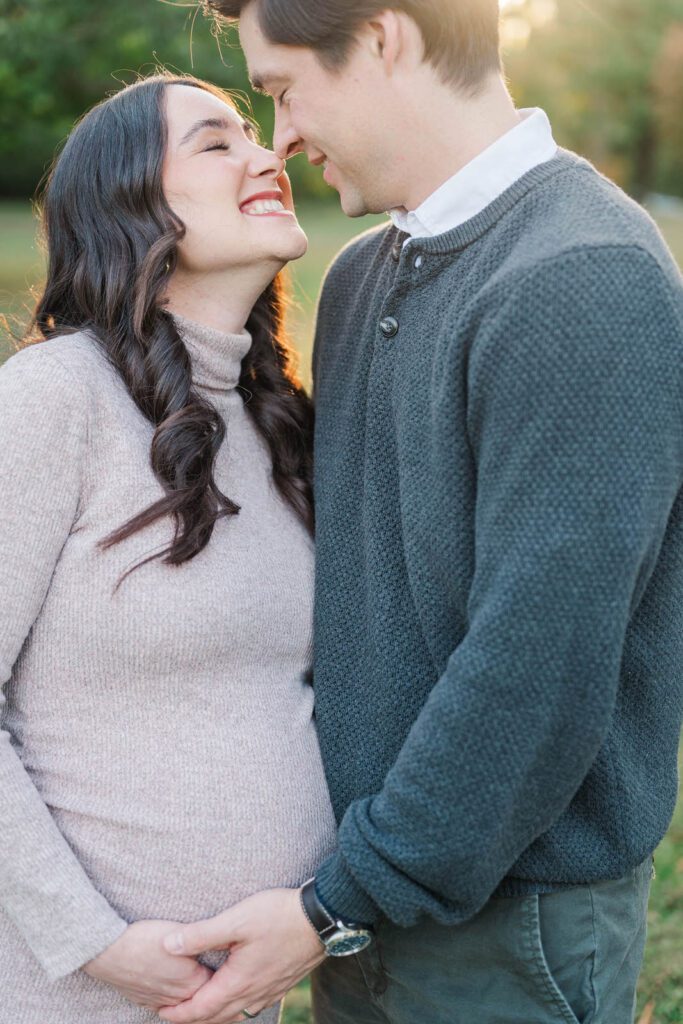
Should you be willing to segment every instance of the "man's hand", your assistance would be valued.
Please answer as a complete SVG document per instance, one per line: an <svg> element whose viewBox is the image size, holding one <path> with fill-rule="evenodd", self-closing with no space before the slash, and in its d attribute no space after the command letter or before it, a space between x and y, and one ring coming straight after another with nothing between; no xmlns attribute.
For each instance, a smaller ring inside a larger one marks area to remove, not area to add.
<svg viewBox="0 0 683 1024"><path fill-rule="evenodd" d="M93 977L114 987L131 1003L156 1010L189 1000L210 978L213 973L190 956L169 955L163 943L165 937L176 932L179 926L176 922L154 921L140 921L131 924L117 940L97 957L84 965L83 970Z"/></svg>
<svg viewBox="0 0 683 1024"><path fill-rule="evenodd" d="M299 890L275 889L257 893L212 919L182 926L166 937L166 948L180 956L194 956L209 950L229 950L228 958L207 983L189 1000L179 1005L162 1009L158 1016L172 1024L225 1024L244 1021L243 1009L255 1014L276 1003L300 980L325 958L325 950L317 934L305 916L300 901Z"/></svg>

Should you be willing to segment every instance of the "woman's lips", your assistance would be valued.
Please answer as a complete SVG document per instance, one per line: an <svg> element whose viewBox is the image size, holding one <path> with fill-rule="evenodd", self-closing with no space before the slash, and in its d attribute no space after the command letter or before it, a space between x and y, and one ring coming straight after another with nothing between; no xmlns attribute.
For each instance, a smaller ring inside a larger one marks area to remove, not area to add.
<svg viewBox="0 0 683 1024"><path fill-rule="evenodd" d="M294 216L293 212L287 209L283 202L283 192L275 192L261 193L253 196L243 202L240 206L240 212L248 216Z"/></svg>
<svg viewBox="0 0 683 1024"><path fill-rule="evenodd" d="M270 200L271 201L259 201L246 204L241 208L241 212L248 216L283 216L281 215L292 216L291 212L286 209L282 203Z"/></svg>

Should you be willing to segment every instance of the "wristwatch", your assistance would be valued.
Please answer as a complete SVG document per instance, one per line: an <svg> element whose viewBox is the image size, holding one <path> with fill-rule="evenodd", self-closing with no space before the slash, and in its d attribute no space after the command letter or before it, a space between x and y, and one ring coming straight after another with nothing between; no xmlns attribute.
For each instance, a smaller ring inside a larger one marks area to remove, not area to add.
<svg viewBox="0 0 683 1024"><path fill-rule="evenodd" d="M335 919L326 909L319 899L315 890L315 877L304 884L300 892L302 908L309 922L317 933L328 956L339 957L357 954L371 943L374 937L372 929L368 926Z"/></svg>

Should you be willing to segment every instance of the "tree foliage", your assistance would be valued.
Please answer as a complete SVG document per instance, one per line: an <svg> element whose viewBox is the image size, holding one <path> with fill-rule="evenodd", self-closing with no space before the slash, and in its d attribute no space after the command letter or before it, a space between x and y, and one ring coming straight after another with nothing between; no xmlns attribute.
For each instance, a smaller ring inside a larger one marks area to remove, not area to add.
<svg viewBox="0 0 683 1024"><path fill-rule="evenodd" d="M0 195L30 196L77 119L96 102L142 74L152 73L158 64L171 70L194 74L241 93L248 107L248 81L244 60L233 36L219 35L214 20L206 15L200 3L183 0L108 0L101 5L79 0L0 0ZM317 174L301 159L292 165L302 191L325 189ZM272 130L272 104L257 95L252 98L254 112L269 141Z"/></svg>
<svg viewBox="0 0 683 1024"><path fill-rule="evenodd" d="M551 0L554 7L553 17L537 17L538 0L524 0L510 10L510 18L525 17L532 27L525 45L512 46L506 60L514 94L520 105L541 105L548 111L560 142L594 160L603 170L638 197L655 190L683 195L683 0ZM548 0L540 0L547 9Z"/></svg>
<svg viewBox="0 0 683 1024"><path fill-rule="evenodd" d="M637 196L653 190L683 194L683 0L514 0L504 14L508 30L517 26L517 44L507 48L506 61L512 90L520 105L546 107L560 141L590 158ZM100 5L77 0L0 0L0 195L30 195L77 118L104 96L161 63L173 70L193 73L229 88L249 93L246 69L234 37L218 36L213 20L205 15L200 0L110 0ZM290 165L298 194L328 193L317 172L301 158ZM273 127L271 102L257 96L251 100L268 141Z"/></svg>

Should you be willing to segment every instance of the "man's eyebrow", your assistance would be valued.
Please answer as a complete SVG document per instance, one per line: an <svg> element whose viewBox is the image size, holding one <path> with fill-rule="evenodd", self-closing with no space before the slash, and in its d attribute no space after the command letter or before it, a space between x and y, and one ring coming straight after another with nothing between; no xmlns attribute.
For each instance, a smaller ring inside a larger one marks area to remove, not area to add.
<svg viewBox="0 0 683 1024"><path fill-rule="evenodd" d="M193 124L180 141L179 146L183 146L193 139L198 133L207 128L231 130L237 126L233 120L226 118L219 118L215 117L199 120ZM245 132L257 134L257 129L253 122L245 119L240 122L240 126Z"/></svg>
<svg viewBox="0 0 683 1024"><path fill-rule="evenodd" d="M274 73L266 73L262 74L255 74L250 76L250 83L253 90L258 93L269 95L272 90L274 85L282 81L282 76Z"/></svg>

